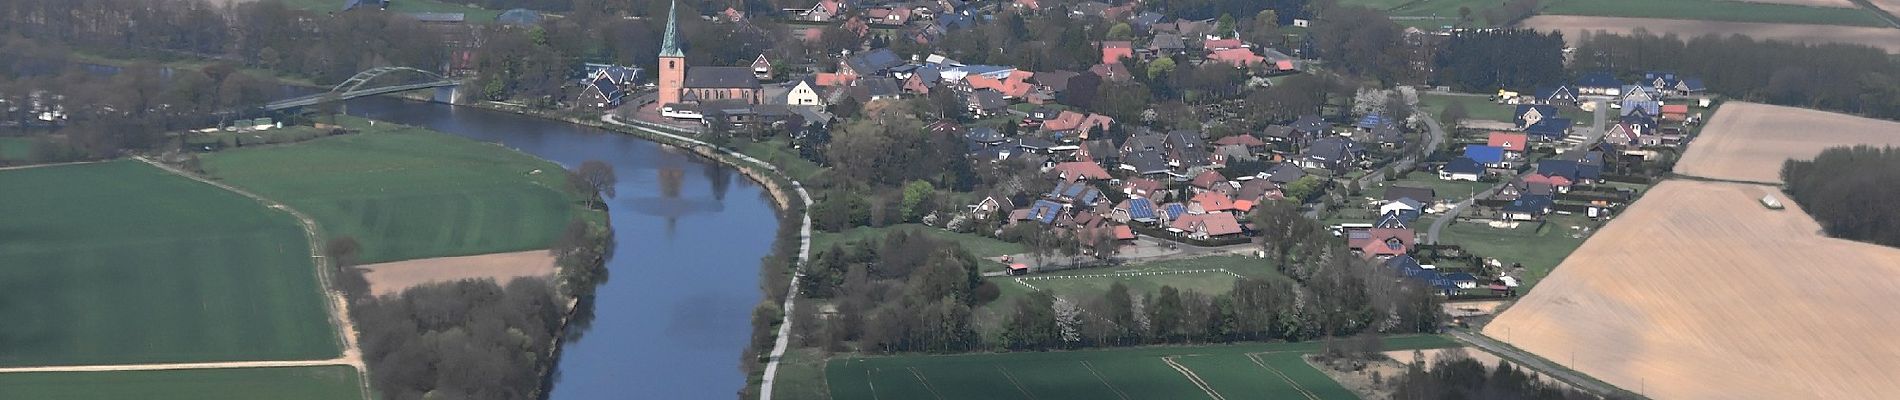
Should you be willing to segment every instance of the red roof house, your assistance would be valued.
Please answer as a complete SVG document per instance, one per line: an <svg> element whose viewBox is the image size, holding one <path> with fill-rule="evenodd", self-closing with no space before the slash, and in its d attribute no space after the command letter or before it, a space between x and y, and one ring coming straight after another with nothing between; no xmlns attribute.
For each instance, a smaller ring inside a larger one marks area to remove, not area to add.
<svg viewBox="0 0 1900 400"><path fill-rule="evenodd" d="M1207 50L1218 50L1240 48L1244 45L1240 39L1216 39L1214 40L1207 40L1203 41L1203 47Z"/></svg>
<svg viewBox="0 0 1900 400"><path fill-rule="evenodd" d="M1101 43L1102 49L1102 64L1119 64L1122 58L1132 57L1133 54L1132 43L1128 41L1105 41Z"/></svg>
<svg viewBox="0 0 1900 400"><path fill-rule="evenodd" d="M1234 66L1243 68L1253 64L1265 63L1265 58L1254 53L1250 50L1245 48L1229 48L1214 51L1207 57L1211 60L1224 62Z"/></svg>
<svg viewBox="0 0 1900 400"><path fill-rule="evenodd" d="M1189 203L1189 212L1194 214L1203 213L1213 214L1236 210L1234 203L1227 195L1213 191L1205 191L1194 196Z"/></svg>
<svg viewBox="0 0 1900 400"><path fill-rule="evenodd" d="M1073 161L1056 164L1052 169L1061 179L1073 181L1082 179L1101 180L1111 179L1109 173L1100 165L1092 162L1078 161Z"/></svg>

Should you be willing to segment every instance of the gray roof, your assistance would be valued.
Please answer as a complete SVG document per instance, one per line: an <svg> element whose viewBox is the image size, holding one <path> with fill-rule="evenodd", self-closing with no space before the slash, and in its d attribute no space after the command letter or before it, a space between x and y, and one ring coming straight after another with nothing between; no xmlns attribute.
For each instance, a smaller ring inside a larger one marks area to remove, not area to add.
<svg viewBox="0 0 1900 400"><path fill-rule="evenodd" d="M1305 115L1298 118L1292 125L1293 129L1308 133L1319 133L1331 129L1331 124L1326 121L1322 118L1316 115Z"/></svg>
<svg viewBox="0 0 1900 400"><path fill-rule="evenodd" d="M1282 163L1277 165L1269 170L1269 175L1266 179L1271 182L1283 184L1299 180L1307 175L1303 168L1287 163Z"/></svg>
<svg viewBox="0 0 1900 400"><path fill-rule="evenodd" d="M700 66L688 68L683 87L690 88L746 88L754 89L762 88L752 70L748 67L733 67Z"/></svg>
<svg viewBox="0 0 1900 400"><path fill-rule="evenodd" d="M980 109L1000 109L1006 107L1007 103L1004 99L1002 94L993 90L986 89L973 92L969 95L968 100L970 103Z"/></svg>
<svg viewBox="0 0 1900 400"><path fill-rule="evenodd" d="M1421 203L1430 203L1436 201L1435 190L1431 188L1426 188L1399 186L1392 186L1387 188L1384 194L1384 199L1390 201L1409 198Z"/></svg>
<svg viewBox="0 0 1900 400"><path fill-rule="evenodd" d="M1186 47L1180 35L1174 34L1163 33L1157 34L1151 42L1149 48L1157 50L1184 50Z"/></svg>
<svg viewBox="0 0 1900 400"><path fill-rule="evenodd" d="M1124 155L1121 160L1122 164L1134 169L1137 174L1142 175L1165 173L1170 169L1164 157L1156 151L1137 151L1130 154Z"/></svg>
<svg viewBox="0 0 1900 400"><path fill-rule="evenodd" d="M904 60L892 51L886 48L880 48L852 56L845 61L853 70L860 74L865 75L877 74L894 67L904 64Z"/></svg>
<svg viewBox="0 0 1900 400"><path fill-rule="evenodd" d="M1292 127L1283 125L1270 125L1264 129L1262 133L1266 137L1285 139L1291 138L1294 134L1294 130Z"/></svg>
<svg viewBox="0 0 1900 400"><path fill-rule="evenodd" d="M1058 92L1066 90L1070 80L1080 74L1076 72L1063 70L1054 70L1056 71L1039 72L1035 73L1030 79L1037 84L1048 87L1052 90Z"/></svg>

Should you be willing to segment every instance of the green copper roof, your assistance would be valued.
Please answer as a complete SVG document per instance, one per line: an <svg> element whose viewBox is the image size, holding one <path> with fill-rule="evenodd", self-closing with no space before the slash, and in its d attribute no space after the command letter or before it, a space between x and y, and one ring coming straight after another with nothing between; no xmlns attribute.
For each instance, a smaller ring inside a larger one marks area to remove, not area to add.
<svg viewBox="0 0 1900 400"><path fill-rule="evenodd" d="M676 18L677 0L673 0L668 12L668 17L660 52L658 57L685 57L679 47L678 32Z"/></svg>

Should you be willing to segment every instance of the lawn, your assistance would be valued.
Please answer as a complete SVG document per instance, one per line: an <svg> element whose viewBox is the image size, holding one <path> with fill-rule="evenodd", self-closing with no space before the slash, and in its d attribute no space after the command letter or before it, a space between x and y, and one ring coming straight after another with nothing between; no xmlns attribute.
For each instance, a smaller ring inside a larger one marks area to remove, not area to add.
<svg viewBox="0 0 1900 400"><path fill-rule="evenodd" d="M1877 16L1861 8L1812 7L1795 5L1719 0L1554 0L1546 2L1539 14L1678 19L1719 21L1885 27L1886 23Z"/></svg>
<svg viewBox="0 0 1900 400"><path fill-rule="evenodd" d="M0 374L0 398L53 400L72 399L212 400L217 399L337 400L346 399L361 399L360 380L353 368L346 366L315 367L101 372L17 373Z"/></svg>
<svg viewBox="0 0 1900 400"><path fill-rule="evenodd" d="M739 152L769 163L783 171L790 178L802 181L808 181L815 177L823 167L809 160L799 157L797 151L788 146L785 139L774 139L762 142L755 142L747 140L734 140L734 147Z"/></svg>
<svg viewBox="0 0 1900 400"><path fill-rule="evenodd" d="M0 137L0 161L4 161L14 163L22 163L30 160L36 143L33 139L13 137Z"/></svg>
<svg viewBox="0 0 1900 400"><path fill-rule="evenodd" d="M1422 94L1419 99L1420 107L1434 117L1441 115L1443 110L1453 103L1462 103L1468 114L1468 119L1485 120L1491 120L1509 122L1513 120L1515 107L1492 102L1487 96Z"/></svg>
<svg viewBox="0 0 1900 400"><path fill-rule="evenodd" d="M1433 189L1438 198L1450 201L1460 200L1471 197L1475 193L1486 189L1498 184L1494 182L1477 182L1439 179L1434 172L1426 171L1414 171L1402 179L1395 181L1377 181L1374 185L1381 184L1385 185L1364 188L1363 193L1365 197L1383 199L1383 194L1386 188L1392 186L1399 186L1429 188Z"/></svg>
<svg viewBox="0 0 1900 400"><path fill-rule="evenodd" d="M781 358L775 383L774 398L789 400L821 400L830 398L824 375L826 363L826 359L819 349L814 348L792 347L787 350L785 356ZM804 302L800 306L807 306Z"/></svg>
<svg viewBox="0 0 1900 400"><path fill-rule="evenodd" d="M865 227L857 227L840 232L817 232L813 234L812 245L814 252L828 249L831 245L880 238L885 234L896 229L912 229L934 238L958 242L975 256L985 258L1024 253L1028 251L1023 245L977 235L952 232L919 224L901 224L881 228Z"/></svg>
<svg viewBox="0 0 1900 400"><path fill-rule="evenodd" d="M1233 255L1217 255L1193 258L1168 260L1101 268L1090 268L1024 276L991 277L1001 290L1002 294L998 301L989 303L991 307L1012 305L1015 298L1036 290L1046 290L1065 298L1080 299L1103 294L1115 281L1121 281L1132 290L1155 293L1163 284L1185 290L1190 289L1210 294L1226 293L1231 289L1236 275L1263 279L1290 280L1279 272L1269 261L1254 257ZM1223 269L1227 271L1185 272L1210 270Z"/></svg>
<svg viewBox="0 0 1900 400"><path fill-rule="evenodd" d="M449 1L435 0L396 0L391 2L391 6L389 11L406 13L423 12L464 13L467 21L472 22L494 21L501 11L483 9L478 7L456 4ZM291 7L325 13L340 11L347 0L278 0ZM369 9L374 11L374 6Z"/></svg>
<svg viewBox="0 0 1900 400"><path fill-rule="evenodd" d="M363 133L328 137L290 145L245 148L212 153L202 158L205 169L214 177L297 208L315 218L330 237L351 236L361 243L364 263L546 249L571 219L579 214L592 217L600 213L585 212L565 189L565 178L559 165L505 148L417 128L385 123L368 128L364 120L348 119L343 124L363 129Z"/></svg>
<svg viewBox="0 0 1900 400"><path fill-rule="evenodd" d="M0 322L0 365L16 366L307 359L331 358L339 353L334 330L329 326L306 239L290 215L270 210L250 199L133 161L0 171L0 235Z"/></svg>
<svg viewBox="0 0 1900 400"><path fill-rule="evenodd" d="M1169 365L1169 360L1181 365L1225 398L1281 398L1356 399L1354 395L1300 359L1300 355L1320 350L1317 342L1155 347L1053 352L1037 352L938 356L926 355L832 359L825 375L835 399L1170 399L1210 397L1179 370ZM1442 348L1456 345L1438 336L1388 337L1384 343L1388 349Z"/></svg>
<svg viewBox="0 0 1900 400"><path fill-rule="evenodd" d="M1456 222L1445 227L1438 238L1442 244L1456 244L1475 255L1498 259L1506 266L1521 262L1528 272L1523 277L1522 290L1527 292L1581 245L1587 238L1572 238L1570 234L1578 232L1570 226L1595 226L1582 216L1552 214L1541 229L1534 223L1524 223L1515 229L1496 229L1480 223Z"/></svg>

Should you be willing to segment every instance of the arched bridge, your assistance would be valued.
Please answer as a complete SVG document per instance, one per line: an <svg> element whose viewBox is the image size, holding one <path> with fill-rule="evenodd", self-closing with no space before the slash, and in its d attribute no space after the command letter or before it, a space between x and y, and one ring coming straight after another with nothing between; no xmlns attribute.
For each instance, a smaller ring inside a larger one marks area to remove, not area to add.
<svg viewBox="0 0 1900 400"><path fill-rule="evenodd" d="M458 85L459 83L432 72L406 67L378 67L360 72L326 92L272 102L265 105L263 110L274 111L291 108L309 106L331 101L340 101L363 97L414 90ZM426 82L364 88L370 81L391 73L404 73L418 75L431 80Z"/></svg>

